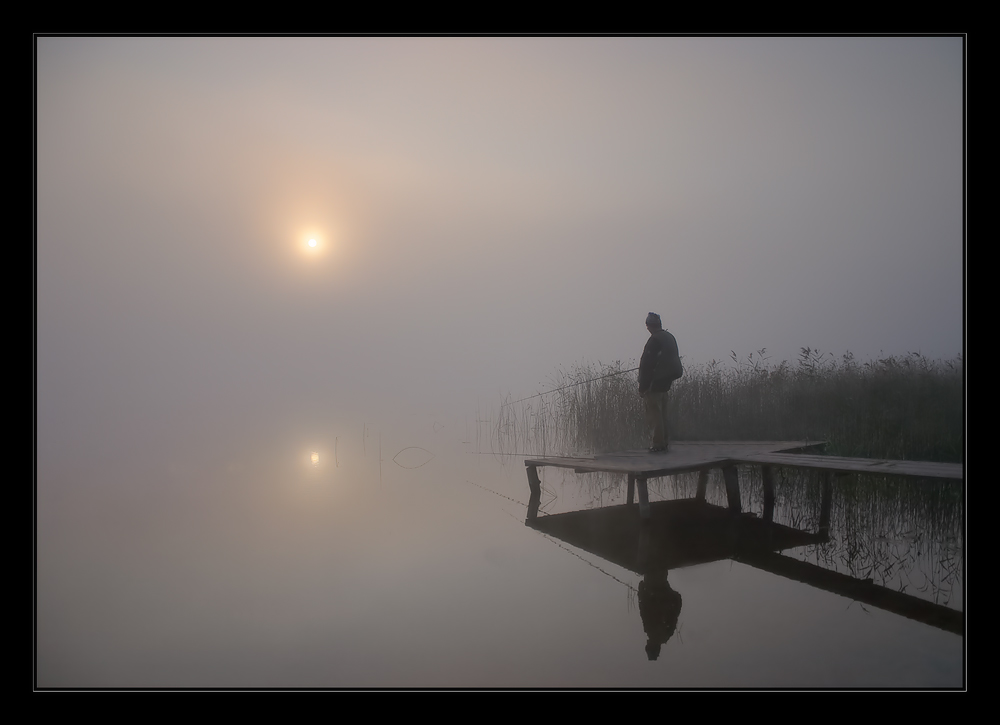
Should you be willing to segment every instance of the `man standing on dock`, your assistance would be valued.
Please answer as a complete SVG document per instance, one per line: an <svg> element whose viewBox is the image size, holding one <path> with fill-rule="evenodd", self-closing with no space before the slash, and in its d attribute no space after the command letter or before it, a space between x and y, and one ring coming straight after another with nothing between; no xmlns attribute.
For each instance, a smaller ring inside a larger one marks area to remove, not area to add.
<svg viewBox="0 0 1000 725"><path fill-rule="evenodd" d="M665 452L668 448L667 412L668 392L673 381L682 376L682 368L675 338L663 328L659 314L651 312L646 317L646 327L650 334L640 360L638 380L639 392L645 402L646 418L652 436L650 452Z"/></svg>

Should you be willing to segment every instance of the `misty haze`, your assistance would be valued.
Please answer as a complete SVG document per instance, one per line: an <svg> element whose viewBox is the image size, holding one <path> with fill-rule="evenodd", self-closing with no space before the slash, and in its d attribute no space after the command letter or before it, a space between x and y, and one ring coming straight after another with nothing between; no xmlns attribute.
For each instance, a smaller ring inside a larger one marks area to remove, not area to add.
<svg viewBox="0 0 1000 725"><path fill-rule="evenodd" d="M442 687L446 688L963 687L964 677L963 38L159 38L37 37L36 685L40 687ZM650 392L639 396L650 311L675 340L684 372L661 394L669 442L650 436ZM931 467L854 469L833 459L919 462Z"/></svg>

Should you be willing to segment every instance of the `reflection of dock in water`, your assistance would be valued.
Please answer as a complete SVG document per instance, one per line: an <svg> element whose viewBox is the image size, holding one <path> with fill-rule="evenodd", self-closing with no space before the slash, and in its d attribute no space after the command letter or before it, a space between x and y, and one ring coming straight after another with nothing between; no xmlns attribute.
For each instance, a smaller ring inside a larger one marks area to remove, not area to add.
<svg viewBox="0 0 1000 725"><path fill-rule="evenodd" d="M905 461L883 461L804 454L822 443L790 442L672 442L670 452L654 454L638 451L591 457L550 457L525 460L531 492L526 525L645 577L664 575L671 569L730 559L849 598L957 634L964 634L963 612L812 564L780 555L781 550L827 542L834 474L872 473L963 481L963 465ZM538 517L541 486L536 468L543 466L571 468L578 472L604 472L628 474L628 504ZM774 523L773 467L778 465L825 471L818 532L809 532ZM646 479L693 471L701 472L697 494L693 499L649 503ZM743 514L736 464L761 464L764 501L762 516ZM729 507L712 505L704 501L709 469L722 468ZM637 492L640 506L632 505Z"/></svg>
<svg viewBox="0 0 1000 725"><path fill-rule="evenodd" d="M528 519L526 523L531 528L641 575L729 559L787 578L792 579L957 634L964 632L964 613L959 611L809 563L783 556L778 552L806 545L823 543L829 540L825 532L807 532L761 519L751 514L740 514L698 499L651 502L649 519L640 519L633 505L621 505L592 510L569 512Z"/></svg>
<svg viewBox="0 0 1000 725"><path fill-rule="evenodd" d="M825 535L802 531L746 515L734 515L725 508L694 499L652 502L650 520L641 523L634 506L622 505L542 516L527 522L528 526L639 574L654 570L679 568L738 557L743 551L778 551L828 540Z"/></svg>

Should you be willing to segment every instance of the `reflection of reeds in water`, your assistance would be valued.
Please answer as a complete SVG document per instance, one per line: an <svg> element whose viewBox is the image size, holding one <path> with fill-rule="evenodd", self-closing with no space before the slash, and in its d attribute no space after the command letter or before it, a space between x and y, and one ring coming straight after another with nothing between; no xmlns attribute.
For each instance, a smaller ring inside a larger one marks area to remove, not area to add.
<svg viewBox="0 0 1000 725"><path fill-rule="evenodd" d="M796 364L770 364L763 349L741 361L734 353L732 366L716 362L690 367L673 386L667 407L672 440L827 440L829 454L861 457L960 462L963 454L963 360L933 361L917 354L884 357L861 365L849 352L838 359L804 347ZM648 446L642 402L637 393L636 372L619 362L610 365L588 364L558 371L552 382L556 392L516 401L504 400L491 422L490 441L493 452L544 454L622 450Z"/></svg>
<svg viewBox="0 0 1000 725"><path fill-rule="evenodd" d="M786 551L785 555L860 579L871 579L874 583L961 610L964 555L962 486L954 482L881 476L848 475L834 480L828 542ZM823 472L776 468L774 522L802 530L815 531L819 528ZM547 475L542 488L554 488L551 497L560 510L596 508L625 503L626 483L624 475L604 473L578 475L559 469L543 469ZM698 477L697 472L649 480L650 500L669 500L696 496ZM739 466L742 509L759 515L763 509L763 487L759 466ZM705 500L724 508L728 503L720 470L711 471Z"/></svg>
<svg viewBox="0 0 1000 725"><path fill-rule="evenodd" d="M962 608L962 577L964 565L964 541L962 521L962 485L951 482L890 478L849 476L834 486L834 502L830 542L802 551L800 558L885 586L926 598L938 603Z"/></svg>
<svg viewBox="0 0 1000 725"><path fill-rule="evenodd" d="M884 586L942 604L962 608L962 590L964 555L962 486L956 482L884 476L850 475L835 479L828 542L789 552L790 556ZM818 526L823 473L780 469L777 476L775 522L813 530ZM741 487L752 511L760 511L764 503L759 467L745 467L741 472Z"/></svg>

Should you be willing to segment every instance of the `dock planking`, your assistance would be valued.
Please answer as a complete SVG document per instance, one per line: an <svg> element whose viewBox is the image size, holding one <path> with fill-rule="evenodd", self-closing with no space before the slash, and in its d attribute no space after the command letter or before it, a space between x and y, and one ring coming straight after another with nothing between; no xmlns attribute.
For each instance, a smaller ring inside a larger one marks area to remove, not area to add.
<svg viewBox="0 0 1000 725"><path fill-rule="evenodd" d="M710 469L729 465L735 460L761 454L810 450L822 447L825 442L805 441L685 441L672 443L668 452L652 453L642 450L618 452L586 457L555 456L526 459L524 465L537 467L548 466L571 468L578 472L602 472L632 474L649 478Z"/></svg>
<svg viewBox="0 0 1000 725"><path fill-rule="evenodd" d="M955 480L964 480L964 468L963 464L904 460L869 459L821 455L809 452L825 446L824 442L796 441L687 441L672 443L669 451L664 453L651 453L640 450L617 452L586 457L556 456L525 459L525 466L548 466L571 468L578 472L602 472L631 474L648 478L724 467L736 464L747 464L784 466L844 473L880 474Z"/></svg>
<svg viewBox="0 0 1000 725"><path fill-rule="evenodd" d="M870 459L774 452L769 452L742 457L736 462L753 464L785 466L807 469L831 471L837 473L856 473L945 479L962 481L964 477L964 464L919 461Z"/></svg>
<svg viewBox="0 0 1000 725"><path fill-rule="evenodd" d="M669 451L656 453L639 450L610 453L586 457L554 456L525 459L530 491L529 518L534 518L540 496L540 480L536 469L546 466L569 468L579 473L600 472L625 474L629 477L628 502L632 502L634 493L638 493L640 517L649 518L647 479L697 471L703 473L699 485L699 498L703 497L707 470L722 468L731 510L741 511L737 464L761 465L765 490L765 505L773 506L772 468L782 466L825 471L829 477L824 487L824 511L829 509L830 475L857 473L964 481L964 466L960 464L917 461L870 459L818 455L814 452L823 447L826 442L804 441L679 441L671 443Z"/></svg>

